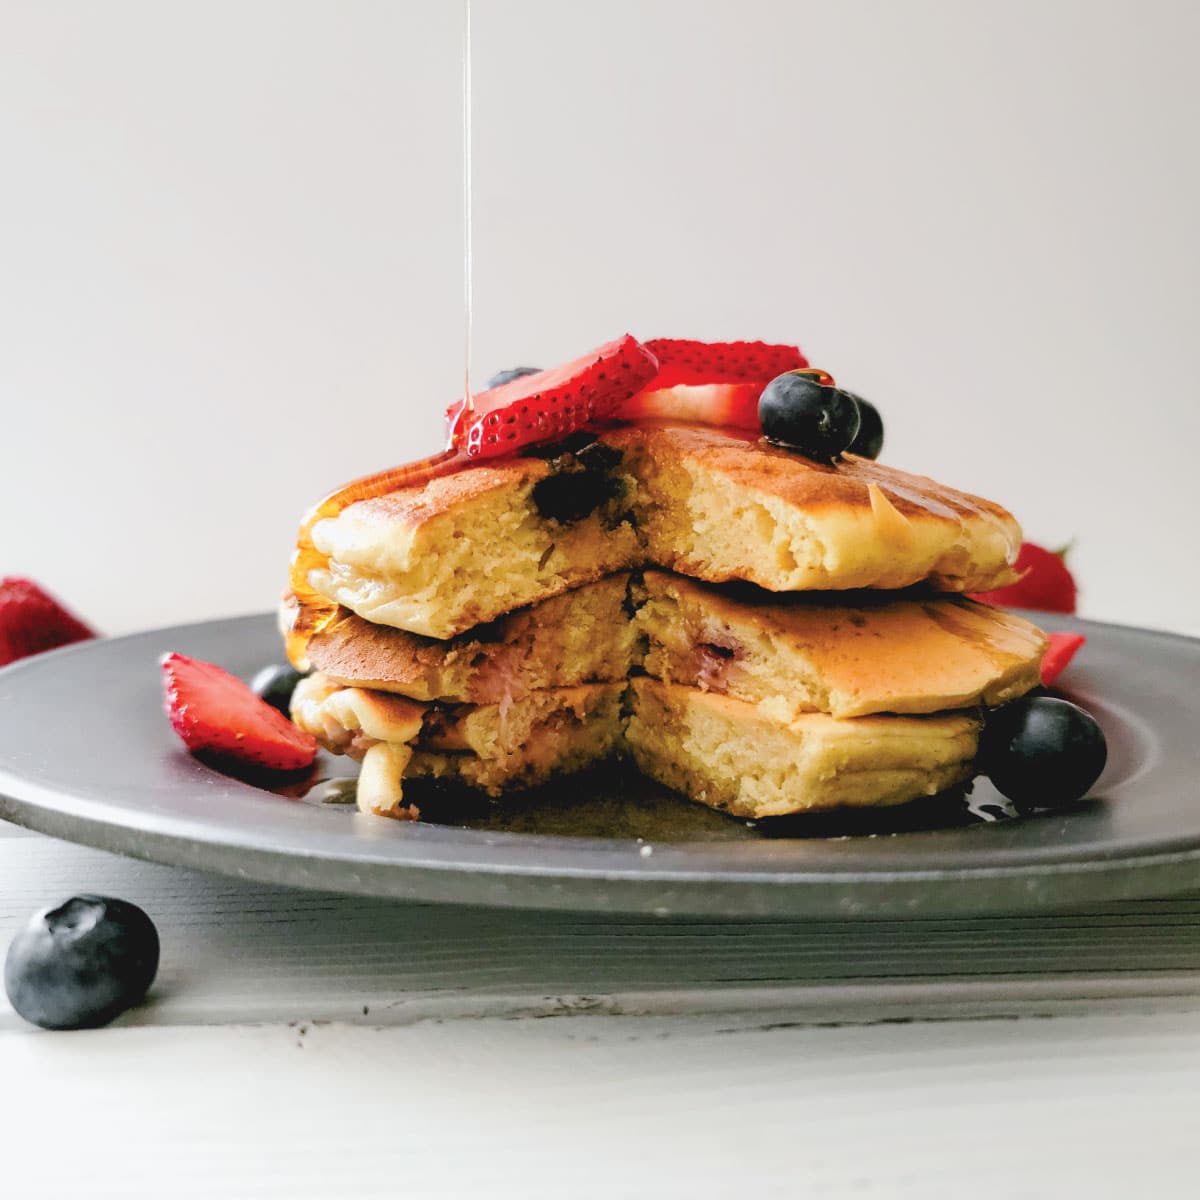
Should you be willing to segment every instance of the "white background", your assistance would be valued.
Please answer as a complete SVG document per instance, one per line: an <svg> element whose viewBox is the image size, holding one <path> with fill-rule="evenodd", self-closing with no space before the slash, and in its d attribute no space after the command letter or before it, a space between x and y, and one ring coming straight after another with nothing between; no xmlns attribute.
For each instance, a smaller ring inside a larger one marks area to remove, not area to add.
<svg viewBox="0 0 1200 1200"><path fill-rule="evenodd" d="M885 0L770 2L476 0L476 379L512 363L548 364L622 333L799 340L812 359L879 404L889 427L885 459L1008 503L1036 541L1075 540L1086 615L1198 631L1196 335L1198 10L1189 2ZM0 2L0 572L38 576L108 631L271 607L280 590L296 521L309 502L346 478L431 451L462 376L460 5L453 0Z"/></svg>

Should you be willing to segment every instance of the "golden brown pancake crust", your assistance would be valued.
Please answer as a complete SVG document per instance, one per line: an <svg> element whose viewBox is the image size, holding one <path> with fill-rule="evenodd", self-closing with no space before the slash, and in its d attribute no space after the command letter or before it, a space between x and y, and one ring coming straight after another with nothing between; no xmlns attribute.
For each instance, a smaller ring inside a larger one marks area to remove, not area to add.
<svg viewBox="0 0 1200 1200"><path fill-rule="evenodd" d="M999 505L852 455L829 467L759 441L713 429L660 423L607 430L600 440L622 454L612 473L617 486L603 507L576 520L559 521L538 511L534 485L555 470L545 459L514 457L356 504L313 528L313 541L329 562L309 575L316 592L374 622L441 639L457 636L474 626L615 571L653 564L714 583L740 578L776 592L872 588L893 590L924 582L939 591L981 591L1010 582L1021 530Z"/></svg>
<svg viewBox="0 0 1200 1200"><path fill-rule="evenodd" d="M423 701L442 700L486 705L519 698L534 690L624 679L633 665L635 634L627 609L629 576L619 573L514 612L447 641L373 624L343 609L338 619L309 640L308 659L315 668L340 683L395 692Z"/></svg>
<svg viewBox="0 0 1200 1200"><path fill-rule="evenodd" d="M870 484L878 485L902 516L957 522L962 518L984 514L1007 523L1014 522L1007 510L994 503L856 455L847 455L829 466L745 434L697 426L651 423L617 429L604 434L603 441L616 448L682 459L726 477L747 490L774 495L787 504L810 512L831 508L871 510Z"/></svg>

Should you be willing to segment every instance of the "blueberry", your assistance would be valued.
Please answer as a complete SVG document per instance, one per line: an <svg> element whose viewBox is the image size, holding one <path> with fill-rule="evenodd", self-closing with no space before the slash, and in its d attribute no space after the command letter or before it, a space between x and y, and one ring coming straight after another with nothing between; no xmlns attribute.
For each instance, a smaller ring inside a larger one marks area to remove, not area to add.
<svg viewBox="0 0 1200 1200"><path fill-rule="evenodd" d="M1100 775L1108 758L1105 735L1093 717L1081 708L1061 698L1041 695L1023 698L1002 707L989 716L981 742L979 762L981 771L989 777L996 788L1019 808L1046 808L1067 805L1085 796Z"/></svg>
<svg viewBox="0 0 1200 1200"><path fill-rule="evenodd" d="M82 894L34 915L27 927L14 938L8 949L4 972L5 989L14 1009L29 1022L50 1029L94 1028L107 1024L124 1011L142 1000L154 979L159 961L159 939L154 924L142 909L122 900Z"/></svg>
<svg viewBox="0 0 1200 1200"><path fill-rule="evenodd" d="M489 379L484 386L484 390L489 390L501 386L521 377L538 373L542 368L526 367L518 367L500 371Z"/></svg>
<svg viewBox="0 0 1200 1200"><path fill-rule="evenodd" d="M539 513L544 519L567 523L577 521L615 500L622 494L623 486L614 471L621 460L621 453L594 439L574 449L567 450L550 460L551 473L533 486L532 497Z"/></svg>
<svg viewBox="0 0 1200 1200"><path fill-rule="evenodd" d="M764 436L770 441L797 451L817 461L830 462L849 447L859 431L860 419L857 403L852 395L834 387L822 384L812 375L798 370L779 375L769 383L760 396L758 410Z"/></svg>
<svg viewBox="0 0 1200 1200"><path fill-rule="evenodd" d="M286 716L290 716L290 703L292 694L297 684L306 675L285 664L273 664L262 669L255 675L251 683L252 690L269 704Z"/></svg>
<svg viewBox="0 0 1200 1200"><path fill-rule="evenodd" d="M884 431L881 417L877 409L873 404L854 393L846 393L852 396L858 407L860 415L860 424L858 432L848 447L848 452L873 460L878 458L884 444Z"/></svg>

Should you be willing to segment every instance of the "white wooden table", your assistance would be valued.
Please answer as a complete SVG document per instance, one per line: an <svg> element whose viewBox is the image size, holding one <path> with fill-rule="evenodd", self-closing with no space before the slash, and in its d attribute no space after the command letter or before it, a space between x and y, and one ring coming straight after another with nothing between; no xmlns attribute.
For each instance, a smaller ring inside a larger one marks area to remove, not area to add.
<svg viewBox="0 0 1200 1200"><path fill-rule="evenodd" d="M118 895L144 905L161 929L164 959L152 1001L106 1030L62 1035L31 1030L9 1008L0 1009L0 1197L126 1197L643 1196L1192 1196L1200 1067L1200 896L1114 905L1058 917L832 924L656 921L412 906L277 889L139 863L0 826L0 938L4 943L36 907L82 890Z"/></svg>

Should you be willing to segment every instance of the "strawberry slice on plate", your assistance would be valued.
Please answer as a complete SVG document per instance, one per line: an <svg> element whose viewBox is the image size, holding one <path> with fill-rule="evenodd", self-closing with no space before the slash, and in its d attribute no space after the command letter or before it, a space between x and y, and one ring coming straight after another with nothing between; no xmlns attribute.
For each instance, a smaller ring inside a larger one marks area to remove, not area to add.
<svg viewBox="0 0 1200 1200"><path fill-rule="evenodd" d="M0 578L0 667L28 656L97 636L96 632L66 609L36 583L21 577Z"/></svg>
<svg viewBox="0 0 1200 1200"><path fill-rule="evenodd" d="M758 401L764 386L779 374L809 366L799 347L758 342L703 342L687 339L662 338L649 340L645 345L659 361L659 370L640 392L619 404L613 416L624 421L666 419L754 431L759 431Z"/></svg>
<svg viewBox="0 0 1200 1200"><path fill-rule="evenodd" d="M1048 635L1049 645L1042 659L1040 671L1041 683L1046 686L1053 684L1068 666L1087 639L1084 635L1068 632L1055 632Z"/></svg>
<svg viewBox="0 0 1200 1200"><path fill-rule="evenodd" d="M652 353L629 334L567 364L520 377L502 385L474 395L472 411L460 400L446 411L451 444L473 458L485 458L511 454L527 446L558 441L592 421L608 419L618 405L636 393L655 373L659 364Z"/></svg>
<svg viewBox="0 0 1200 1200"><path fill-rule="evenodd" d="M172 652L161 659L165 696L165 709L173 727L190 752L252 767L278 771L295 771L310 767L317 753L317 741L256 695L247 685L218 666Z"/></svg>

